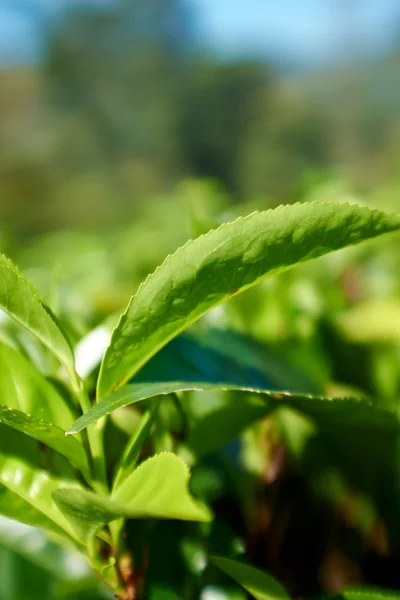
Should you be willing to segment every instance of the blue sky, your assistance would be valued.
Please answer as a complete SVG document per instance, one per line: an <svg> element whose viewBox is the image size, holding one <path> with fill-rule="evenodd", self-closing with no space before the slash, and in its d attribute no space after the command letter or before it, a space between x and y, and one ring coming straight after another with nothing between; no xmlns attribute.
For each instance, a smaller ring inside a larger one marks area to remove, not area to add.
<svg viewBox="0 0 400 600"><path fill-rule="evenodd" d="M200 25L204 38L208 43L219 51L229 54L235 53L239 50L248 53L267 54L271 48L280 49L283 53L299 59L316 63L337 53L345 34L344 23L340 7L347 6L347 22L356 25L351 29L357 33L358 46L363 53L377 53L385 50L392 45L395 36L400 37L400 0L189 0L199 15Z"/></svg>
<svg viewBox="0 0 400 600"><path fill-rule="evenodd" d="M280 55L299 63L320 64L333 58L343 48L346 32L343 21L339 15L338 6L352 7L352 11L348 10L347 23L353 23L351 31L356 33L357 46L363 54L380 54L391 46L396 35L400 36L400 0L187 0L194 10L202 43L223 55L254 54L268 58L271 54ZM41 42L41 31L37 20L26 10L17 10L21 0L0 0L0 62L19 62L34 59L40 54ZM45 12L56 10L66 0L31 0Z"/></svg>

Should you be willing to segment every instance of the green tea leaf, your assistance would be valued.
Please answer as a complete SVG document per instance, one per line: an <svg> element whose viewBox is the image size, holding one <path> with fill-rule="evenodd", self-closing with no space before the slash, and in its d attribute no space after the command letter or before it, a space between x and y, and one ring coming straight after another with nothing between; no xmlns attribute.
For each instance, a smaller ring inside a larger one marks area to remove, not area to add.
<svg viewBox="0 0 400 600"><path fill-rule="evenodd" d="M360 588L356 587L354 588L350 588L334 596L330 596L331 600L398 600L400 597L400 595L394 591L385 589L369 588L365 587Z"/></svg>
<svg viewBox="0 0 400 600"><path fill-rule="evenodd" d="M240 562L225 558L219 557L210 557L211 562L236 581L257 600L291 600L284 588L270 575L253 567L244 564Z"/></svg>
<svg viewBox="0 0 400 600"><path fill-rule="evenodd" d="M9 519L15 520L30 526L39 527L47 531L61 535L65 534L62 529L53 521L17 494L0 484L0 515Z"/></svg>
<svg viewBox="0 0 400 600"><path fill-rule="evenodd" d="M195 521L210 521L211 515L206 507L192 498L188 492L189 471L184 462L172 453L163 453L150 458L143 463L116 489L111 498L102 497L90 492L74 489L57 489L53 495L56 503L71 522L78 535L88 537L111 521L121 518L149 518L172 519Z"/></svg>
<svg viewBox="0 0 400 600"><path fill-rule="evenodd" d="M25 277L8 258L0 255L0 306L7 314L18 322L35 336L48 348L53 352L69 373L74 372L74 357L71 347L58 326L54 317L41 301L38 294Z"/></svg>
<svg viewBox="0 0 400 600"><path fill-rule="evenodd" d="M202 389L208 389L207 384L195 384L193 388L190 383L180 382L156 382L152 383L141 383L128 385L110 395L78 419L66 433L68 435L78 433L102 417L121 407L152 397L160 395L165 395L179 391L185 391L199 389L197 385ZM210 389L214 389L212 385Z"/></svg>
<svg viewBox="0 0 400 600"><path fill-rule="evenodd" d="M92 423L116 409L148 398L171 393L190 391L238 391L260 395L267 405L276 408L280 406L286 406L296 409L317 420L337 425L342 420L359 427L367 426L373 429L380 428L393 432L399 431L399 421L396 414L370 403L350 398L330 398L300 394L292 394L285 392L277 392L241 386L229 383L213 384L190 382L159 382L154 383L130 384L110 395L77 420L66 434L73 434L79 432Z"/></svg>
<svg viewBox="0 0 400 600"><path fill-rule="evenodd" d="M59 457L51 451L41 447L39 443L27 436L0 423L0 484L15 494L41 514L38 526L43 525L43 515L70 536L77 539L69 523L53 501L52 492L61 486L80 487L64 458Z"/></svg>
<svg viewBox="0 0 400 600"><path fill-rule="evenodd" d="M65 430L74 420L76 416L66 401L58 392L32 365L23 355L4 344L0 344L0 395L3 403L9 407L34 416Z"/></svg>
<svg viewBox="0 0 400 600"><path fill-rule="evenodd" d="M98 397L102 399L129 379L167 342L209 310L230 297L250 287L268 276L277 274L301 263L323 255L327 253L400 228L400 218L353 205L308 203L279 207L273 210L253 214L224 225L188 243L173 254L141 285L136 295L131 300L112 336L111 342L102 363L98 384Z"/></svg>
<svg viewBox="0 0 400 600"><path fill-rule="evenodd" d="M70 437L66 437L65 431L43 420L0 404L0 422L19 431L48 446L68 459L71 463L80 468L85 475L89 477L89 467L85 451L81 443L77 440Z"/></svg>

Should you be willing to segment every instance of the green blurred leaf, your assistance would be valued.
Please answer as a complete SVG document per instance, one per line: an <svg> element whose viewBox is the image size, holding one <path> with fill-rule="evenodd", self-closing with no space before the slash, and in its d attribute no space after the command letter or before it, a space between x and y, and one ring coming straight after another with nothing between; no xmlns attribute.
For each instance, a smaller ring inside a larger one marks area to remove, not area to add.
<svg viewBox="0 0 400 600"><path fill-rule="evenodd" d="M369 299L359 304L344 312L337 317L336 322L339 328L346 336L350 340L363 343L396 342L400 341L400 301L392 299Z"/></svg>
<svg viewBox="0 0 400 600"><path fill-rule="evenodd" d="M30 527L0 517L0 598L23 599L53 600L64 598L75 600L111 598L111 594L105 591L86 563L85 558L69 545L62 546L49 539L44 532L34 527Z"/></svg>
<svg viewBox="0 0 400 600"><path fill-rule="evenodd" d="M271 389L285 389L292 392L303 393L317 393L321 391L315 383L293 366L275 351L251 338L232 330L224 330L206 326L203 324L179 335L171 341L146 363L129 383L157 381L175 381L179 380L213 382L227 381L239 384Z"/></svg>
<svg viewBox="0 0 400 600"><path fill-rule="evenodd" d="M199 457L207 455L220 449L234 439L244 430L255 422L265 417L275 409L273 403L268 404L259 397L254 394L238 394L234 392L227 395L226 402L214 408L204 415L197 417L188 436L187 443L190 449Z"/></svg>
<svg viewBox="0 0 400 600"><path fill-rule="evenodd" d="M76 538L69 523L53 501L52 492L62 486L80 486L68 464L63 457L57 458L57 454L48 449L41 448L40 444L31 438L5 425L0 424L0 483L11 492L18 496L24 502L20 503L20 513L14 512L13 517L25 523L25 515L24 508L26 502L41 514L40 520L36 525L43 526L46 517L71 537ZM35 524L33 512L27 512L28 524ZM11 516L10 512L6 512L6 516Z"/></svg>
<svg viewBox="0 0 400 600"><path fill-rule="evenodd" d="M213 307L260 281L267 276L277 274L290 268L298 263L307 261L327 253L400 228L400 218L357 206L310 203L290 206L282 206L270 211L255 213L222 226L188 243L173 254L141 285L135 297L133 297L113 334L111 342L102 363L98 384L98 398L101 399L123 384L149 360L167 342Z"/></svg>
<svg viewBox="0 0 400 600"><path fill-rule="evenodd" d="M62 429L66 429L76 417L63 396L57 391L55 387L44 378L22 354L5 345L0 344L0 392L2 403L9 407L34 416L42 420L52 424Z"/></svg>
<svg viewBox="0 0 400 600"><path fill-rule="evenodd" d="M68 459L71 463L80 468L85 475L89 478L89 467L85 451L81 443L77 440L70 437L66 437L65 431L43 420L0 404L0 422L19 431L48 446Z"/></svg>
<svg viewBox="0 0 400 600"><path fill-rule="evenodd" d="M24 276L8 258L0 255L0 306L5 312L28 330L53 352L69 373L74 373L74 357L70 346L57 324L54 317L41 301L36 291Z"/></svg>
<svg viewBox="0 0 400 600"><path fill-rule="evenodd" d="M258 600L289 600L290 598L282 586L272 577L266 573L255 568L230 559L219 557L211 557L209 560L224 572L235 580L255 598Z"/></svg>
<svg viewBox="0 0 400 600"><path fill-rule="evenodd" d="M352 588L345 590L339 594L330 597L331 599L340 600L397 600L400 596L396 591L389 590L385 589L369 588Z"/></svg>
<svg viewBox="0 0 400 600"><path fill-rule="evenodd" d="M61 535L63 535L63 529L52 520L26 500L21 496L0 484L0 515L25 524L30 526L39 527L47 531Z"/></svg>
<svg viewBox="0 0 400 600"><path fill-rule="evenodd" d="M175 454L165 453L154 456L143 463L116 489L111 498L102 497L83 490L71 489L59 489L54 492L53 496L57 504L73 525L79 536L89 537L109 522L119 518L150 518L173 519L196 521L208 521L212 518L206 507L192 498L188 492L189 471L186 465Z"/></svg>

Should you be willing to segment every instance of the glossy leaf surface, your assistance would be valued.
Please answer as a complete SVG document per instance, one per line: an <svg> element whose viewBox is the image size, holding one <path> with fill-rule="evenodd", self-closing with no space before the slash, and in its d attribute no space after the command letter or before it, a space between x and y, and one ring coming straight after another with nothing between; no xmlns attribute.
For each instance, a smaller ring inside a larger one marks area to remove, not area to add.
<svg viewBox="0 0 400 600"><path fill-rule="evenodd" d="M224 225L188 243L173 254L141 285L136 295L132 299L114 332L102 363L98 386L98 398L102 399L126 382L161 348L171 339L212 308L232 296L250 287L266 277L286 270L300 263L400 228L400 218L353 205L308 203L279 207L273 210L253 214Z"/></svg>

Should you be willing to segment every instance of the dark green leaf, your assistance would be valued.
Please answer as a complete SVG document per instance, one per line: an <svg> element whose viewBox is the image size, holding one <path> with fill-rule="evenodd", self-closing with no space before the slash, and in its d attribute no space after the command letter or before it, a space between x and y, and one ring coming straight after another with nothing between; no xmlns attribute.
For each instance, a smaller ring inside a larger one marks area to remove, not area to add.
<svg viewBox="0 0 400 600"><path fill-rule="evenodd" d="M220 557L213 557L209 560L224 572L235 580L255 598L258 600L288 600L290 598L282 586L272 577L266 573L237 561Z"/></svg>

